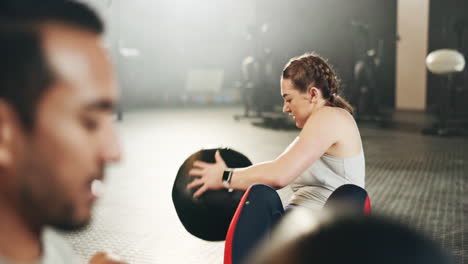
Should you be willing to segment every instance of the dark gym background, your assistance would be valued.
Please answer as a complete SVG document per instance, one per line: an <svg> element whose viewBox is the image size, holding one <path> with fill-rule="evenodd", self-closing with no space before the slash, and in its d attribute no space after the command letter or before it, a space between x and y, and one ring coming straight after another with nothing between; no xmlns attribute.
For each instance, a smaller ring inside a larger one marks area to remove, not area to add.
<svg viewBox="0 0 468 264"><path fill-rule="evenodd" d="M457 49L464 54L466 59L468 52L468 1L464 0L431 0L429 27L429 51L445 48ZM457 76L454 90L452 106L456 115L468 116L468 70L465 66L465 70ZM428 74L427 97L427 105L429 110L433 110L437 102L438 94L441 84L440 78L434 75Z"/></svg>
<svg viewBox="0 0 468 264"><path fill-rule="evenodd" d="M153 1L137 0L131 1L113 1L109 13L111 48L114 53L124 94L123 103L126 107L154 106L178 104L183 96L187 72L191 68L219 68L224 70L224 81L221 89L235 89L235 83L241 79L240 65L242 60L248 53L250 43L244 37L247 26L252 25L259 27L265 23L269 24L269 32L260 38L259 45L271 48L274 56L274 71L278 77L277 87L271 89L279 91L279 76L284 65L292 57L308 52L314 51L328 58L335 66L345 84L350 80L357 51L361 52L363 40L355 38L357 34L350 25L353 20L369 24L373 42L383 38L384 44L381 84L383 103L389 107L394 107L395 62L396 1L359 0L355 1L336 0L324 1L292 0L287 2L278 0L240 1L228 0L220 2L214 1L197 1L187 8L185 1ZM140 50L141 55L136 58L125 58L118 53L117 48L124 46Z"/></svg>

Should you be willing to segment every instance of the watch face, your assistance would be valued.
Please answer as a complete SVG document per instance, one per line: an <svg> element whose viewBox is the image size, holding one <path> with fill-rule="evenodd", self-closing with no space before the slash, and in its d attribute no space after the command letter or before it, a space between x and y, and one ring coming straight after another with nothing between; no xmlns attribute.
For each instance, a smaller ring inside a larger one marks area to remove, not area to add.
<svg viewBox="0 0 468 264"><path fill-rule="evenodd" d="M224 185L224 182L228 183L228 182L230 171L226 170L224 170L222 178L223 182Z"/></svg>

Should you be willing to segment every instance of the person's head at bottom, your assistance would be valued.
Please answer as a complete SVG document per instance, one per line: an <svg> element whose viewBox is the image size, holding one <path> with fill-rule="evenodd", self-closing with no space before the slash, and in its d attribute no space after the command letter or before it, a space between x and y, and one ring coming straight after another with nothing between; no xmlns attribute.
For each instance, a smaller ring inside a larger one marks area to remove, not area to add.
<svg viewBox="0 0 468 264"><path fill-rule="evenodd" d="M311 263L322 264L341 264L345 263L368 264L396 264L449 264L453 263L444 250L423 235L403 225L384 218L372 216L338 216L330 218L323 222L312 224L313 228L306 232L298 232L295 236L288 235L282 240L281 235L277 234L273 241L268 243L258 256L253 257L248 263L253 264L307 264ZM287 228L292 227L291 223L281 223L283 229L281 233L285 233Z"/></svg>
<svg viewBox="0 0 468 264"><path fill-rule="evenodd" d="M92 10L77 2L62 0L7 0L0 3L0 49L2 53L0 64L0 217L0 258L23 263L40 258L43 250L41 239L44 228L49 226L64 230L77 230L90 223L92 206L96 198L91 188L94 181L103 179L106 164L120 160L120 151L112 119L113 107L119 99L110 62L100 40L104 25Z"/></svg>

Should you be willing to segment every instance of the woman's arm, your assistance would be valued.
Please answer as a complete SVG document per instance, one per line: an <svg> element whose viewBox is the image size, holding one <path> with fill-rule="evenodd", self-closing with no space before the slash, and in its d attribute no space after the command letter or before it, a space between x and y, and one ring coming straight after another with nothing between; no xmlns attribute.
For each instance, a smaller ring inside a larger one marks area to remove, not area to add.
<svg viewBox="0 0 468 264"><path fill-rule="evenodd" d="M246 168L235 169L231 181L231 187L234 189L245 190L251 185L257 183L262 183L277 188L281 188L291 183L304 171L310 166L334 144L338 141L339 130L339 118L334 109L326 107L320 110L310 116L300 134L282 154L274 160L257 164ZM223 189L222 178L223 171L227 168L219 153L215 154L216 164L195 161L194 168L188 173L192 176L196 176L201 177L191 182L187 187L190 189L200 186L199 190L193 194L195 197L199 196L208 189Z"/></svg>

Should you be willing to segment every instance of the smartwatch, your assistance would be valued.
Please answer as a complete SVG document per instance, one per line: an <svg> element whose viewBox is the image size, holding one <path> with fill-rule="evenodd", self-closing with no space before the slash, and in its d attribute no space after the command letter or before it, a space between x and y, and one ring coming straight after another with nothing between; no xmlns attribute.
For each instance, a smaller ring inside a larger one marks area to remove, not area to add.
<svg viewBox="0 0 468 264"><path fill-rule="evenodd" d="M231 187L231 182L234 170L234 169L229 168L225 170L224 170L222 178L222 182L225 188L228 189L229 192L231 192L234 190Z"/></svg>

